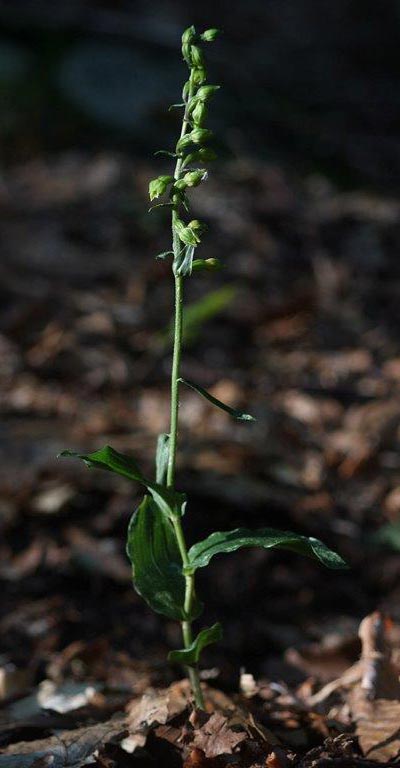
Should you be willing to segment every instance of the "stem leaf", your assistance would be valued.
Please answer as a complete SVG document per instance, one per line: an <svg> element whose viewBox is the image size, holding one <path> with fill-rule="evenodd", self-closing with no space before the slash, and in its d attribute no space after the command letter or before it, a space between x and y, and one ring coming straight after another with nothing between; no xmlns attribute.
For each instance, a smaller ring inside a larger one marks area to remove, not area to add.
<svg viewBox="0 0 400 768"><path fill-rule="evenodd" d="M168 660L172 662L180 663L186 666L193 666L197 665L200 659L201 653L204 648L209 645L217 642L221 640L223 635L222 627L220 623L216 623L211 627L202 629L190 645L184 649L172 651L168 654Z"/></svg>
<svg viewBox="0 0 400 768"><path fill-rule="evenodd" d="M179 381L191 389L195 391L214 405L229 414L235 419L239 421L255 421L254 417L249 414L233 408L227 405L212 395L206 390L192 381L186 379L180 378Z"/></svg>
<svg viewBox="0 0 400 768"><path fill-rule="evenodd" d="M134 585L136 590L152 609L170 618L180 621L185 620L184 604L185 600L185 579L182 573L182 563L174 532L171 524L165 517L161 510L149 496L145 496L141 503L133 515L129 524L127 540L127 554L132 564Z"/></svg>
<svg viewBox="0 0 400 768"><path fill-rule="evenodd" d="M168 489L157 483L145 478L139 469L137 464L134 459L118 452L110 446L104 446L104 447L90 454L82 454L68 450L61 452L58 456L65 457L80 458L90 468L98 468L113 472L126 478L140 483L148 489L159 508L167 520L183 515L186 498L184 494L176 492L172 489Z"/></svg>
<svg viewBox="0 0 400 768"><path fill-rule="evenodd" d="M343 569L348 567L344 560L335 552L331 550L318 539L289 532L266 528L257 529L253 531L245 528L239 528L231 531L215 532L205 539L192 546L189 552L190 568L195 569L207 566L213 556L222 553L227 553L248 547L260 547L266 549L277 548L290 550L317 560L327 567L333 569Z"/></svg>

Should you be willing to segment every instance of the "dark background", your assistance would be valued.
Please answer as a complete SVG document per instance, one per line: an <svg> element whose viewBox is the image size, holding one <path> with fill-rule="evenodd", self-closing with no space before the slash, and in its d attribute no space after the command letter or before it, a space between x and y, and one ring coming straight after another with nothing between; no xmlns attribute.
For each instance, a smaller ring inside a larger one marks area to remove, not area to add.
<svg viewBox="0 0 400 768"><path fill-rule="evenodd" d="M223 38L208 48L210 81L224 85L210 111L220 157L207 185L193 195L194 212L210 226L202 251L222 259L227 268L216 277L194 277L187 286L188 318L184 372L221 398L255 413L256 425L235 424L189 392L182 393L179 485L190 494L186 528L192 540L224 527L274 525L323 538L348 558L352 573L325 573L315 563L285 554L250 551L219 559L198 580L206 604L205 623L221 618L226 629L223 645L207 654L230 686L241 665L273 676L301 676L301 669L282 660L286 649L333 632L354 639L359 618L378 606L398 616L398 516L400 505L399 199L400 148L399 45L400 9L399 2L280 0L189 4L185 2L0 2L0 129L2 150L0 302L2 395L1 529L2 653L20 667L33 666L36 682L48 673L49 660L76 640L105 642L157 667L167 649L180 643L176 625L151 614L132 589L123 547L127 523L140 492L124 482L54 459L60 448L95 448L107 442L137 455L149 472L157 433L167 429L172 287L168 266L154 262L154 255L168 247L168 218L148 213L147 186L150 177L168 171L168 164L152 157L155 150L172 146L179 124L167 104L178 100L185 73L179 50L180 33L188 25L223 27ZM390 546L381 546L373 536L380 529Z"/></svg>

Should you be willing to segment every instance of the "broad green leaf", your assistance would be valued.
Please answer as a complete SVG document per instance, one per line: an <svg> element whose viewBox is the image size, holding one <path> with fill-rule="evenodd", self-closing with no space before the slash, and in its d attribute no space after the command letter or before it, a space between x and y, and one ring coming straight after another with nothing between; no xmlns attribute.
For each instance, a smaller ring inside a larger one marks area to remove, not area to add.
<svg viewBox="0 0 400 768"><path fill-rule="evenodd" d="M109 446L104 446L103 448L90 454L82 454L68 450L64 451L59 454L62 457L81 458L89 468L98 468L110 471L134 481L138 482L145 486L150 492L155 502L166 517L180 516L183 514L185 503L185 498L184 494L178 493L144 477L133 459L122 454Z"/></svg>
<svg viewBox="0 0 400 768"><path fill-rule="evenodd" d="M223 410L237 420L242 421L256 421L251 415L230 407L213 396L207 391L200 386L189 380L181 378L178 380L199 394L217 407Z"/></svg>
<svg viewBox="0 0 400 768"><path fill-rule="evenodd" d="M207 566L213 556L222 553L229 553L245 547L261 547L266 549L277 548L291 550L318 560L329 568L338 569L348 568L346 564L338 554L331 550L318 539L289 532L266 528L251 530L243 528L239 528L231 531L213 533L206 539L192 546L189 552L190 567L195 569Z"/></svg>
<svg viewBox="0 0 400 768"><path fill-rule="evenodd" d="M200 659L201 653L204 648L209 645L217 642L222 639L223 631L220 623L216 623L212 627L201 630L190 646L188 648L174 651L171 651L168 655L168 660L172 662L180 663L186 666L193 666L197 665Z"/></svg>
<svg viewBox="0 0 400 768"><path fill-rule="evenodd" d="M170 434L162 433L158 435L156 455L156 482L161 485L165 485L166 481L169 456L169 446Z"/></svg>
<svg viewBox="0 0 400 768"><path fill-rule="evenodd" d="M182 572L182 562L172 525L149 495L145 497L132 517L128 528L127 547L127 553L133 568L133 577L135 589L139 593L152 609L170 618L182 621L186 619L184 608L185 594L185 579Z"/></svg>

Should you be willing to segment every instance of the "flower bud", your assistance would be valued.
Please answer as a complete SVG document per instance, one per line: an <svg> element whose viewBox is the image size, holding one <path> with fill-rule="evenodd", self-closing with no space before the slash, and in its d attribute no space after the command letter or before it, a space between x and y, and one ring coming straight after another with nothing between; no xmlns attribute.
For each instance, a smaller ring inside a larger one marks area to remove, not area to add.
<svg viewBox="0 0 400 768"><path fill-rule="evenodd" d="M206 180L207 176L207 172L203 170L199 170L195 171L190 171L186 173L182 179L187 187L193 187L198 186L201 182Z"/></svg>
<svg viewBox="0 0 400 768"><path fill-rule="evenodd" d="M191 75L192 81L194 85L200 85L206 80L207 74L204 66L200 67L196 67L192 69Z"/></svg>
<svg viewBox="0 0 400 768"><path fill-rule="evenodd" d="M179 139L176 145L176 151L178 154L184 150L187 146L191 144L192 142L191 134L188 134Z"/></svg>
<svg viewBox="0 0 400 768"><path fill-rule="evenodd" d="M203 147L198 150L198 159L204 162L210 161L214 161L217 157L217 155L214 150L213 150L209 148Z"/></svg>
<svg viewBox="0 0 400 768"><path fill-rule="evenodd" d="M221 33L220 29L214 28L213 28L205 30L200 36L202 40L206 42L213 42Z"/></svg>
<svg viewBox="0 0 400 768"><path fill-rule="evenodd" d="M205 120L207 116L207 108L203 102L199 101L196 105L191 114L192 120L196 127L200 127L203 125Z"/></svg>
<svg viewBox="0 0 400 768"><path fill-rule="evenodd" d="M199 127L195 127L191 132L188 136L189 136L191 141L195 144L202 144L211 139L213 134L211 130Z"/></svg>
<svg viewBox="0 0 400 768"><path fill-rule="evenodd" d="M187 226L194 232L199 235L208 229L206 224L196 219L189 222Z"/></svg>
<svg viewBox="0 0 400 768"><path fill-rule="evenodd" d="M181 191L187 188L188 185L187 184L184 179L185 178L183 178L176 181L175 180L174 186L174 190L178 190Z"/></svg>
<svg viewBox="0 0 400 768"><path fill-rule="evenodd" d="M195 259L192 264L192 271L218 271L222 268L222 264L218 259L214 258L207 259Z"/></svg>
<svg viewBox="0 0 400 768"><path fill-rule="evenodd" d="M207 85L199 88L199 89L196 95L197 100L205 102L213 96L216 91L220 89L220 86L216 85Z"/></svg>
<svg viewBox="0 0 400 768"><path fill-rule="evenodd" d="M183 168L193 163L206 162L215 160L217 156L215 152L211 149L207 147L201 147L195 151L188 154L185 158L182 165Z"/></svg>
<svg viewBox="0 0 400 768"><path fill-rule="evenodd" d="M165 193L168 187L174 180L172 176L162 175L150 181L149 186L149 196L151 201L159 197Z"/></svg>
<svg viewBox="0 0 400 768"><path fill-rule="evenodd" d="M184 222L180 219L176 219L174 223L174 228L180 240L187 245L191 245L196 246L200 242L200 238L198 233L192 230L189 225L185 226Z"/></svg>
<svg viewBox="0 0 400 768"><path fill-rule="evenodd" d="M183 58L190 68L191 65L192 67L191 50L191 46L187 44L183 44L185 45L182 45L182 54Z"/></svg>
<svg viewBox="0 0 400 768"><path fill-rule="evenodd" d="M190 57L194 67L203 67L204 65L204 56L202 51L199 47L195 45L191 45L190 50Z"/></svg>
<svg viewBox="0 0 400 768"><path fill-rule="evenodd" d="M185 30L182 35L182 44L189 44L193 42L195 42L194 41L196 37L196 31L194 26L192 25ZM207 30L208 33L211 30Z"/></svg>

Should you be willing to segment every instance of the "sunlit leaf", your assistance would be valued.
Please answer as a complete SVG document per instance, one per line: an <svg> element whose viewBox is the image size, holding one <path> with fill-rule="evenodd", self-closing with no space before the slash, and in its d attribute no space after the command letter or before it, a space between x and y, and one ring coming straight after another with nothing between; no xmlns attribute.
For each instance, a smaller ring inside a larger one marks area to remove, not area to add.
<svg viewBox="0 0 400 768"><path fill-rule="evenodd" d="M260 547L266 549L278 548L289 550L316 559L329 568L336 569L348 568L346 564L341 557L316 538L303 536L294 533L267 528L257 529L253 531L245 528L239 528L231 531L215 532L205 539L192 546L189 552L190 567L195 569L207 566L213 556L223 553L229 553L245 547Z"/></svg>
<svg viewBox="0 0 400 768"><path fill-rule="evenodd" d="M168 655L169 661L173 662L180 663L186 666L195 666L199 662L202 650L207 646L221 640L223 635L221 624L217 623L211 627L202 629L188 648L179 650L171 651Z"/></svg>
<svg viewBox="0 0 400 768"><path fill-rule="evenodd" d="M203 388L191 381L186 379L181 378L178 380L188 387L195 391L214 405L219 408L225 411L235 419L241 421L255 421L254 417L249 414L233 408L225 404L216 398Z"/></svg>

